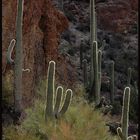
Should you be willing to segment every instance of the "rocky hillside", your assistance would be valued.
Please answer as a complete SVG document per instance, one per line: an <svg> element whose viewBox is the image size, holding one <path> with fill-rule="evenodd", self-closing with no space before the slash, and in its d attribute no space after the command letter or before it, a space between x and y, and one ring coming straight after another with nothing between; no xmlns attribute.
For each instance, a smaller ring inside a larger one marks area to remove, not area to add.
<svg viewBox="0 0 140 140"><path fill-rule="evenodd" d="M24 62L24 68L28 68L32 71L29 73L23 72L23 86L24 100L31 102L31 97L35 97L35 88L41 78L46 78L46 68L48 65L49 60L53 60L57 61L58 65L58 71L57 69L58 76L57 78L62 84L67 83L66 85L71 85L71 86L75 83L82 81L81 71L79 68L79 48L81 44L82 39L85 46L85 51L87 51L87 59L90 60L89 35L89 1L84 0L76 1L64 0L64 13L58 9L58 1L42 0L37 2L33 2L29 1L24 3L23 36ZM103 70L106 74L108 71L108 64L111 59L116 60L115 70L120 74L116 74L116 85L118 85L118 88L122 88L122 86L125 82L126 76L126 69L131 66L136 70L137 68L137 10L137 0L134 3L130 0L121 1L117 0L117 1L108 0L103 1L97 0L96 5L98 25L98 40L100 43L104 39L106 40L106 44L103 53ZM3 23L2 41L3 45L2 52L3 50L2 63L3 75L6 75L12 68L6 62L6 52L11 39L15 38L16 4L16 0L12 1L4 0L2 7L3 13L2 17L3 19L2 25ZM137 77L137 73L135 70L134 75L134 81Z"/></svg>
<svg viewBox="0 0 140 140"><path fill-rule="evenodd" d="M110 60L115 60L115 81L116 87L119 91L123 89L127 79L127 71L128 67L132 67L133 71L132 81L137 80L137 70L138 50L137 19L137 1L134 3L131 1L126 0L122 2L118 0L114 1L109 0L107 1L100 1L96 1L97 20L97 24L98 42L100 47L104 39L105 41L105 45L103 51L102 68L103 76L103 80L108 80L103 75L109 75L109 66ZM65 0L64 3L64 12L66 16L69 20L69 28L62 34L60 46L60 53L63 54L68 55L70 60L77 68L77 72L76 77L79 77L79 81L83 80L83 76L80 67L79 55L80 51L80 46L83 45L85 46L85 57L90 64L90 58L89 33L90 29L89 24L90 26L89 9L89 1L73 1ZM54 2L56 7L57 3Z"/></svg>
<svg viewBox="0 0 140 140"><path fill-rule="evenodd" d="M38 1L24 0L23 23L23 52L24 54L23 67L30 69L30 72L23 72L22 90L23 92L23 101L24 109L26 108L33 107L34 101L36 102L37 97L43 93L44 97L42 97L44 102L45 93L44 88L42 89L40 82L45 82L47 75L48 62L53 59L56 63L56 85L64 85L64 88L71 88L77 96L79 100L80 91L75 91L83 88L83 70L80 66L80 47L84 46L83 55L87 60L88 66L88 75L90 72L91 48L90 47L90 13L89 0L63 0L63 11L57 0L40 0ZM115 63L115 95L121 102L119 105L113 105L114 111L118 116L108 116L114 121L120 121L121 108L124 88L126 86L128 74L127 71L130 66L132 69L132 76L131 85L134 89L134 82L137 82L138 78L138 34L137 28L138 22L137 23L138 7L138 0L96 0L97 30L97 39L99 48L102 49L102 55L101 96L105 96L108 101L110 94L110 89L109 85L110 81L110 63L113 59ZM12 113L13 97L13 66L7 64L6 57L7 50L11 40L15 38L16 10L17 0L3 0L2 7L2 30L3 28L2 37L3 35L2 42L3 47L2 50L2 76L3 84L2 86L4 90L3 94L4 100L8 101L9 107L4 101L3 108L4 108L3 115L4 122L11 122L11 116L16 114ZM138 111L137 96L134 97L131 93L130 120L129 134L131 134L132 125L135 128L132 134L137 134L137 125L136 127ZM77 115L77 106L78 102L74 103L76 110L73 114L73 107L70 111L67 117L70 118ZM88 120L92 111L87 111L88 108L93 106L87 106L85 113L89 115L86 119ZM33 112L33 118L35 112L40 118L40 112L32 111L26 116ZM21 117L32 120L32 116L26 118L24 112ZM6 129L8 135L8 130L16 136L17 132L11 132L11 128ZM14 60L15 54L13 51L12 57ZM81 98L82 102L88 102ZM71 127L72 121L67 127ZM43 112L44 103L41 107ZM30 122L31 128L32 130L32 121ZM106 137L109 137L107 133L105 132ZM85 95L85 90L81 93ZM40 106L43 101L39 101ZM41 119L43 119L43 115L41 114ZM40 92L38 95L38 87ZM77 117L76 121L80 121ZM92 117L90 121L93 121ZM65 130L65 126L62 126ZM84 131L85 127L82 128ZM43 121L42 125L44 125ZM35 126L35 128L39 126ZM28 122L27 127L28 129Z"/></svg>

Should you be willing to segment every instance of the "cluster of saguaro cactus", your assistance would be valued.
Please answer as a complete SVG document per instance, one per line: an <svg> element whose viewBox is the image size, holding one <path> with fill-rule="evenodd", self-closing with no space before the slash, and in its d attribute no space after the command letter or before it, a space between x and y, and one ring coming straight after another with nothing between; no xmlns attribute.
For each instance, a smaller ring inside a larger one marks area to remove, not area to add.
<svg viewBox="0 0 140 140"><path fill-rule="evenodd" d="M15 104L15 111L21 112L22 106L21 102L22 96L22 65L23 57L22 40L22 28L23 12L23 6L24 0L18 0L18 7L16 23L16 41L14 38L11 42L8 49L7 58L8 63L13 64L14 64L14 97L15 99L14 98ZM16 43L15 52L15 60L14 62L12 58L11 60L11 54L15 45Z"/></svg>
<svg viewBox="0 0 140 140"><path fill-rule="evenodd" d="M118 135L121 140L132 140L136 137L130 136L128 138L128 129L129 123L128 125L129 121L129 109L130 95L130 88L128 87L126 87L124 91L123 102L122 114L121 123L121 127L118 127L117 130Z"/></svg>
<svg viewBox="0 0 140 140"><path fill-rule="evenodd" d="M110 100L112 105L114 102L114 61L112 59L110 67L111 71L111 75L110 88Z"/></svg>
<svg viewBox="0 0 140 140"><path fill-rule="evenodd" d="M47 121L49 117L51 119L58 118L66 112L70 104L72 97L72 91L71 89L67 89L66 92L63 104L62 105L63 89L61 86L57 87L56 92L55 94L55 86L54 88L55 84L55 63L54 61L50 61L49 63L47 79L47 90L46 92L47 96L47 100L45 110L45 120Z"/></svg>

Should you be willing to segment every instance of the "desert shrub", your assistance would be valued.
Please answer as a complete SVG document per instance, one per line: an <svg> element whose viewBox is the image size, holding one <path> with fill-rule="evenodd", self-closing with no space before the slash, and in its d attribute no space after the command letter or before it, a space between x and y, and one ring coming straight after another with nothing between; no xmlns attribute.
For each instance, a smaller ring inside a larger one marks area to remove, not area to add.
<svg viewBox="0 0 140 140"><path fill-rule="evenodd" d="M84 99L83 97L84 93L84 89L79 85L75 91L76 93L67 112L58 120L49 121L45 122L45 116L44 112L45 106L45 100L41 98L36 99L33 106L25 111L26 113L26 117L22 123L21 122L21 126L5 127L5 130L4 137L9 139L10 140L18 140L21 136L20 140L24 140L28 139L33 140L49 140L47 139L56 140L84 140L86 139L91 140L95 139L96 140L117 140L117 137L112 136L108 131L108 129L106 125L105 126L105 121L100 111L96 110L95 112L94 107L94 106L91 107ZM40 95L42 95L41 92Z"/></svg>
<svg viewBox="0 0 140 140"><path fill-rule="evenodd" d="M8 126L3 128L3 132L2 139L5 140L42 140L40 138L35 136L35 135L32 134L27 132L27 131L24 130L19 127L15 128L17 127L10 125L12 126Z"/></svg>
<svg viewBox="0 0 140 140"><path fill-rule="evenodd" d="M13 96L14 98L13 93L13 81L12 83L13 77L12 76L13 72L11 71L4 76L2 76L2 99L3 101L8 103L9 104L13 103L13 98L14 100Z"/></svg>

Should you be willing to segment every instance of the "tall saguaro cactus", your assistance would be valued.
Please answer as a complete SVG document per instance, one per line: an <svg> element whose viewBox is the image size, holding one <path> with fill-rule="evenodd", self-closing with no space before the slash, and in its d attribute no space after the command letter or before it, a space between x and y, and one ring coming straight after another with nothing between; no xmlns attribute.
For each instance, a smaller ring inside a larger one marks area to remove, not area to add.
<svg viewBox="0 0 140 140"><path fill-rule="evenodd" d="M97 24L96 26L96 20L95 5L95 1L94 0L90 0L90 40L91 54L91 73L90 78L91 76L90 85L92 87L94 80L94 74L95 76L94 72L94 68L93 55L95 55L93 45L93 41L97 41L97 37L96 32L97 31L96 28Z"/></svg>
<svg viewBox="0 0 140 140"><path fill-rule="evenodd" d="M18 0L18 5L16 21L16 39L12 39L8 48L7 55L7 62L13 65L14 65L14 100L15 108L15 112L21 112L22 110L22 102L21 104L22 96L22 72L26 72L26 71L30 72L30 69L24 69L22 68L23 62L23 56L22 39L22 28L23 12L23 8L24 0ZM14 48L15 46L15 59L14 61L11 57ZM15 45L16 43L16 47Z"/></svg>
<svg viewBox="0 0 140 140"><path fill-rule="evenodd" d="M121 129L119 126L117 129L118 136L119 136L121 140L127 140L128 138L128 129L129 115L129 109L130 95L130 88L128 87L126 87L124 91L123 101L122 116L121 125Z"/></svg>
<svg viewBox="0 0 140 140"><path fill-rule="evenodd" d="M111 66L110 64L111 71L111 75L110 88L110 100L112 105L114 102L114 61L111 61Z"/></svg>
<svg viewBox="0 0 140 140"><path fill-rule="evenodd" d="M94 41L93 44L94 52L93 50L94 54L93 56L94 68L94 83L93 84L94 88L95 100L95 104L99 104L100 100L99 86L100 82L99 79L99 75L98 71L99 73L98 68L98 46L96 41Z"/></svg>
<svg viewBox="0 0 140 140"><path fill-rule="evenodd" d="M45 119L47 122L48 118L53 119L57 118L63 115L67 110L70 104L70 102L72 98L72 91L71 89L67 89L66 91L65 98L63 104L62 106L62 104L63 88L61 86L57 87L56 91L56 95L55 92L55 86L54 88L55 82L55 63L54 61L50 61L49 63L47 79L47 91L46 89L47 96L47 100L45 110Z"/></svg>
<svg viewBox="0 0 140 140"><path fill-rule="evenodd" d="M23 12L23 6L24 0L18 0L18 9L17 13L16 26L16 42L15 53L14 74L14 86L15 108L16 111L21 111L22 107L21 101L22 99L22 66L23 56L22 41L22 28Z"/></svg>

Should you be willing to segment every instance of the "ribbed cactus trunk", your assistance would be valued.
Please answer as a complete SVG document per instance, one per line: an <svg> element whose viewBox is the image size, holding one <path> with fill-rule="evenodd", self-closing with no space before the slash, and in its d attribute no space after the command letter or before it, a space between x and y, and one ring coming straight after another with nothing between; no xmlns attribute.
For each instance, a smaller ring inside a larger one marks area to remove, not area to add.
<svg viewBox="0 0 140 140"><path fill-rule="evenodd" d="M128 77L127 82L127 86L130 86L131 82L131 77L132 69L130 68L128 68L127 79Z"/></svg>
<svg viewBox="0 0 140 140"><path fill-rule="evenodd" d="M45 119L47 120L49 118L53 118L54 114L53 113L54 105L53 107L54 103L54 91L55 93L54 89L55 87L54 86L55 82L54 84L55 80L55 62L54 61L50 61L49 64L47 78L47 92L46 90L47 96L47 100L45 114Z"/></svg>
<svg viewBox="0 0 140 140"><path fill-rule="evenodd" d="M87 60L85 58L83 61L83 73L84 77L83 75L84 79L84 85L86 89L88 86L88 79L87 66Z"/></svg>
<svg viewBox="0 0 140 140"><path fill-rule="evenodd" d="M130 95L130 88L128 87L126 87L124 91L123 103L122 116L122 121L121 119L122 123L121 121L122 125L122 133L125 137L125 140L127 140L128 134L128 129L129 115L129 109Z"/></svg>
<svg viewBox="0 0 140 140"><path fill-rule="evenodd" d="M96 41L94 41L93 44L93 52L94 52L93 56L94 70L94 84L93 82L94 89L93 93L95 94L95 104L98 105L100 101L99 85L100 83L99 78L98 63L98 46Z"/></svg>
<svg viewBox="0 0 140 140"><path fill-rule="evenodd" d="M111 68L111 75L110 88L110 99L112 105L114 102L114 61L111 61L110 70Z"/></svg>
<svg viewBox="0 0 140 140"><path fill-rule="evenodd" d="M91 70L90 79L91 77L90 82L90 87L92 88L94 80L94 68L93 55L95 54L94 51L93 41L96 41L97 36L96 33L96 23L95 19L96 21L95 7L95 1L94 0L90 0L90 40L91 54Z"/></svg>
<svg viewBox="0 0 140 140"><path fill-rule="evenodd" d="M101 86L101 69L102 55L102 51L100 49L98 52L98 69L99 73L98 71L99 77L99 92L100 94Z"/></svg>
<svg viewBox="0 0 140 140"><path fill-rule="evenodd" d="M23 57L22 40L22 28L23 12L23 6L24 0L18 0L18 9L17 13L16 26L16 41L15 54L15 58L14 75L14 94L15 100L14 98L15 104L15 111L17 111L21 112L22 108L21 99L22 101L22 71Z"/></svg>

